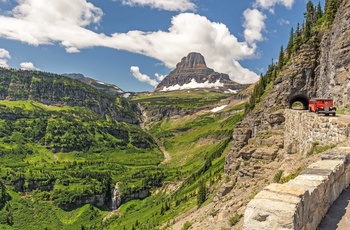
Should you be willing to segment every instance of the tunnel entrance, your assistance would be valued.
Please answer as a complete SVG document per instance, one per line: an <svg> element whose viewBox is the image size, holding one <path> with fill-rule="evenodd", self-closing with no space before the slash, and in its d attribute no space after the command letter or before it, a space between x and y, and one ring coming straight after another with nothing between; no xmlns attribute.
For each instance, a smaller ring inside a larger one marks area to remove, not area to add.
<svg viewBox="0 0 350 230"><path fill-rule="evenodd" d="M308 107L309 99L306 95L302 94L298 94L293 96L292 96L289 101L289 108L293 109L297 109L308 110Z"/></svg>

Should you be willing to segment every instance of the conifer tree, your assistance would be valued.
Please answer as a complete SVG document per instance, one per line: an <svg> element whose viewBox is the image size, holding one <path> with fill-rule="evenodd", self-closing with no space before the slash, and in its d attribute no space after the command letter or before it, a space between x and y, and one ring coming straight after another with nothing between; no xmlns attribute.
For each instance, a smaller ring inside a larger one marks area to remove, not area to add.
<svg viewBox="0 0 350 230"><path fill-rule="evenodd" d="M317 7L316 12L316 16L317 20L321 19L323 15L322 6L321 8L321 4L319 1Z"/></svg>
<svg viewBox="0 0 350 230"><path fill-rule="evenodd" d="M294 34L294 28L292 27L290 31L289 41L288 42L286 52L287 50L288 58L290 58L292 51L293 46Z"/></svg>
<svg viewBox="0 0 350 230"><path fill-rule="evenodd" d="M305 20L304 35L304 41L310 40L309 39L312 35L312 34L311 30L313 25L315 21L315 19L316 11L314 6L312 2L313 1L308 1L308 2L306 6L306 13L304 13Z"/></svg>
<svg viewBox="0 0 350 230"><path fill-rule="evenodd" d="M278 62L278 69L281 70L284 64L284 53L283 44L280 49L279 57Z"/></svg>
<svg viewBox="0 0 350 230"><path fill-rule="evenodd" d="M204 180L200 180L199 183L199 185L197 197L197 205L199 206L203 203L205 202L206 198L206 193L207 191L206 186Z"/></svg>
<svg viewBox="0 0 350 230"><path fill-rule="evenodd" d="M325 25L328 27L332 25L337 11L340 5L341 1L342 0L326 0L325 13L324 12L325 21Z"/></svg>
<svg viewBox="0 0 350 230"><path fill-rule="evenodd" d="M298 22L297 26L293 42L293 48L292 52L294 52L298 51L301 45L301 38L302 40L301 35L300 25Z"/></svg>

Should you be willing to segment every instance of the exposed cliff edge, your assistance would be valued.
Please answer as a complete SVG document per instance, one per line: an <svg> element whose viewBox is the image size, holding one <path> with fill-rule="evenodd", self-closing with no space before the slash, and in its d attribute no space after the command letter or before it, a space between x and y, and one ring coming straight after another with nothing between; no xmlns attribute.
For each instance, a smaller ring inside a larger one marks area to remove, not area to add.
<svg viewBox="0 0 350 230"><path fill-rule="evenodd" d="M101 81L98 81L94 79L86 77L82 74L74 73L70 73L72 74L62 74L62 75L82 82L92 86L93 87L106 93L117 96L121 95L125 92L124 91L120 89L120 88L113 84L106 83Z"/></svg>
<svg viewBox="0 0 350 230"><path fill-rule="evenodd" d="M227 74L220 73L216 72L212 69L207 67L204 58L201 54L192 52L186 57L182 58L181 62L177 64L175 69L168 74L156 88L155 91L167 91L189 89L207 88L208 89L217 89L223 91L231 92L235 92L247 87L249 85L243 85L232 81Z"/></svg>
<svg viewBox="0 0 350 230"><path fill-rule="evenodd" d="M334 20L334 26L323 34L321 44L320 64L319 62L320 69L319 74L316 78L316 84L317 88L316 97L330 97L335 99L336 105L346 107L350 106L350 2L347 0L343 0L342 3Z"/></svg>

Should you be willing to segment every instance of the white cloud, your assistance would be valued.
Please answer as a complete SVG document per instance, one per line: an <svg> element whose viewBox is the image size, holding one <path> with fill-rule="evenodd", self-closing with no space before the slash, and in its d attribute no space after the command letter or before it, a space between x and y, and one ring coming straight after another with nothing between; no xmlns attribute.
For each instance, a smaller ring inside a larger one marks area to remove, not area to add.
<svg viewBox="0 0 350 230"><path fill-rule="evenodd" d="M79 53L80 51L78 48L74 47L66 47L65 49L67 53Z"/></svg>
<svg viewBox="0 0 350 230"><path fill-rule="evenodd" d="M195 11L196 7L196 5L190 0L118 0L121 1L123 5L135 6L139 5L140 6L149 6L149 7L163 10L174 11L178 11L182 12L187 11Z"/></svg>
<svg viewBox="0 0 350 230"><path fill-rule="evenodd" d="M20 66L22 70L41 70L38 68L36 68L32 62L24 62L20 63Z"/></svg>
<svg viewBox="0 0 350 230"><path fill-rule="evenodd" d="M155 75L158 81L162 81L166 76L167 75L161 75L157 73Z"/></svg>
<svg viewBox="0 0 350 230"><path fill-rule="evenodd" d="M134 77L138 80L142 82L145 82L152 86L156 87L158 84L158 82L156 80L152 79L148 76L144 74L141 73L139 69L139 67L135 66L131 66L131 68L130 69Z"/></svg>
<svg viewBox="0 0 350 230"><path fill-rule="evenodd" d="M4 58L8 59L11 58L10 53L6 50L2 48L0 48L0 58Z"/></svg>
<svg viewBox="0 0 350 230"><path fill-rule="evenodd" d="M253 4L257 7L261 7L263 9L269 9L274 8L274 6L278 4L283 6L289 9L291 9L293 5L295 0L256 0L255 4Z"/></svg>
<svg viewBox="0 0 350 230"><path fill-rule="evenodd" d="M40 0L27 0L25 1L17 1L20 3L11 11L10 16L0 16L0 36L10 39L22 41L32 45L51 44L55 42L59 42L69 50L73 47L77 48L76 44L83 48L101 44L100 37L102 36L84 28L84 27L93 23L99 24L103 14L102 10L89 3L84 0L48 0L44 1Z"/></svg>
<svg viewBox="0 0 350 230"><path fill-rule="evenodd" d="M237 61L256 56L256 44L244 42L239 42L224 24L209 21L206 17L191 13L182 13L172 18L171 25L167 31L144 32L140 31L130 31L126 33L115 33L110 36L103 34L98 34L84 27L93 23L98 24L101 20L103 13L100 9L85 0L49 0L45 1L39 0L20 1L12 11L12 16L0 16L0 37L21 41L32 45L53 44L58 43L64 47L68 53L77 52L82 49L99 46L138 53L159 60L170 68L174 68L179 61L190 52L200 52L205 58L208 66L220 72L229 74L232 80L242 83L248 83L256 81L259 77L253 72L241 66ZM254 39L249 41L254 42Z"/></svg>
<svg viewBox="0 0 350 230"><path fill-rule="evenodd" d="M192 79L191 82L186 84L182 85L177 84L172 86L166 87L165 87L160 91L166 91L183 90L201 88L216 88L223 87L224 85L224 83L221 83L219 80L213 83L211 83L208 81L207 81L203 83L199 83L194 79Z"/></svg>
<svg viewBox="0 0 350 230"><path fill-rule="evenodd" d="M7 61L11 58L10 53L6 50L2 48L0 48L0 67L5 68L9 68Z"/></svg>
<svg viewBox="0 0 350 230"><path fill-rule="evenodd" d="M256 9L246 9L243 14L244 18L245 19L243 24L244 28L245 28L244 33L245 40L249 43L254 43L258 41L262 41L263 39L262 32L265 28L265 23L264 21L267 17L263 13Z"/></svg>
<svg viewBox="0 0 350 230"><path fill-rule="evenodd" d="M280 19L277 20L277 21L281 26L285 25L289 25L290 23L291 22L282 18Z"/></svg>
<svg viewBox="0 0 350 230"><path fill-rule="evenodd" d="M0 59L0 67L5 68L9 68L8 64L6 59Z"/></svg>
<svg viewBox="0 0 350 230"><path fill-rule="evenodd" d="M219 72L230 74L231 79L242 83L253 82L259 78L255 73L244 68L236 61L255 56L256 45L249 46L246 42L239 42L236 37L232 35L228 29L224 24L212 22L205 17L191 13L183 13L173 17L171 25L168 31L147 32L137 31L129 31L128 33L114 34L112 36L110 46L119 49L123 49L142 54L162 61L168 68L174 68L179 61L190 52L199 52L205 57L207 65Z"/></svg>

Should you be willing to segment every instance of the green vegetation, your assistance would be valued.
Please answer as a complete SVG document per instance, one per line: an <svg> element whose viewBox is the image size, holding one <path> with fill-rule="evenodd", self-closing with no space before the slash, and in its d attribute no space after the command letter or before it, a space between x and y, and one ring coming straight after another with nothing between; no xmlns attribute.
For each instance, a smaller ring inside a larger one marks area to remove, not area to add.
<svg viewBox="0 0 350 230"><path fill-rule="evenodd" d="M172 158L168 162L160 167L166 174L165 182L173 187L162 191L158 189L153 191L153 196L148 197L142 201L138 200L131 201L121 207L121 218L118 219L115 226L124 226L128 229L154 229L162 223L165 224L170 220L182 213L191 209L199 205L204 205L212 200L214 195L218 188L218 182L222 178L226 152L230 143L232 134L232 130L236 122L242 120L244 104L237 104L236 106L230 107L216 113L208 112L197 115L191 115L191 114L174 119L167 119L160 121L150 123L148 131L157 139L159 143ZM147 101L148 95L143 95L133 100L142 101L142 106L146 107L147 115L158 108L158 104L153 105ZM164 104L171 104L172 99L179 97L184 92L173 92L163 95L169 103ZM186 100L179 100L176 106L180 108L185 108ZM208 92L205 97L210 97L213 93ZM193 92L194 95L199 95L199 92ZM192 97L192 93L188 93L188 97ZM213 94L220 96L217 92ZM155 100L152 97L148 100ZM211 102L215 105L215 101Z"/></svg>
<svg viewBox="0 0 350 230"><path fill-rule="evenodd" d="M231 140L232 130L236 122L242 119L243 104L228 108L216 113L206 112L199 115L191 115L149 123L145 132L137 124L135 104L139 103L149 111L161 109L176 108L182 110L203 109L213 105L230 95L210 92L177 93L162 94L153 96L141 95L128 102L97 91L94 88L64 77L35 71L22 71L1 69L1 95L9 100L0 100L0 159L2 163L0 169L0 228L9 229L154 229L191 208L210 202L218 188L218 184L223 174L225 153ZM153 194L141 200L132 200L123 204L118 215L112 214L106 220L115 182L119 182L120 197L124 202L139 194ZM160 164L164 157L157 143L172 157L167 164ZM171 184L173 188L164 189L164 184Z"/></svg>
<svg viewBox="0 0 350 230"><path fill-rule="evenodd" d="M186 223L185 221L185 223L181 229L182 230L188 230L192 225L193 224L187 221Z"/></svg>
<svg viewBox="0 0 350 230"><path fill-rule="evenodd" d="M251 112L269 90L275 79L277 79L284 66L289 63L293 56L297 56L299 51L302 46L308 46L316 51L319 47L320 42L319 39L320 38L319 34L332 27L336 13L342 1L343 0L326 0L325 5L325 10L324 13L319 2L315 7L312 1L308 1L306 5L306 12L304 13L305 21L301 29L299 22L295 28L297 29L291 28L288 42L285 51L281 45L278 62L276 63L272 62L264 76L261 74L260 80L255 84L253 92L245 108L245 113ZM298 74L295 78L299 78Z"/></svg>
<svg viewBox="0 0 350 230"><path fill-rule="evenodd" d="M283 172L283 170L279 170L274 176L273 181L276 183L280 182Z"/></svg>
<svg viewBox="0 0 350 230"><path fill-rule="evenodd" d="M291 180L297 177L303 170L303 168L299 167L296 171L292 173L285 177L283 177L280 179L280 183L286 183Z"/></svg>
<svg viewBox="0 0 350 230"><path fill-rule="evenodd" d="M242 217L243 216L237 213L235 213L235 215L229 219L230 226L233 226L237 224Z"/></svg>
<svg viewBox="0 0 350 230"><path fill-rule="evenodd" d="M327 145L323 146L319 146L319 143L315 142L313 144L312 142L312 147L310 151L308 151L307 156L311 156L316 154L321 153L328 150L332 148L334 148L334 146Z"/></svg>
<svg viewBox="0 0 350 230"><path fill-rule="evenodd" d="M284 177L282 177L283 171L284 170L279 170L275 175L273 179L274 182L277 183L286 183L291 180L295 178L299 175L302 170L303 172L303 168L299 167L301 168L299 168L292 173L291 173L288 175Z"/></svg>
<svg viewBox="0 0 350 230"><path fill-rule="evenodd" d="M145 107L152 106L150 107L154 108L175 107L179 109L193 109L206 106L211 105L218 103L222 99L228 98L231 95L218 92L193 91L186 91L180 92L174 91L176 92L153 93L146 93L136 96L131 100L137 103L141 103Z"/></svg>

